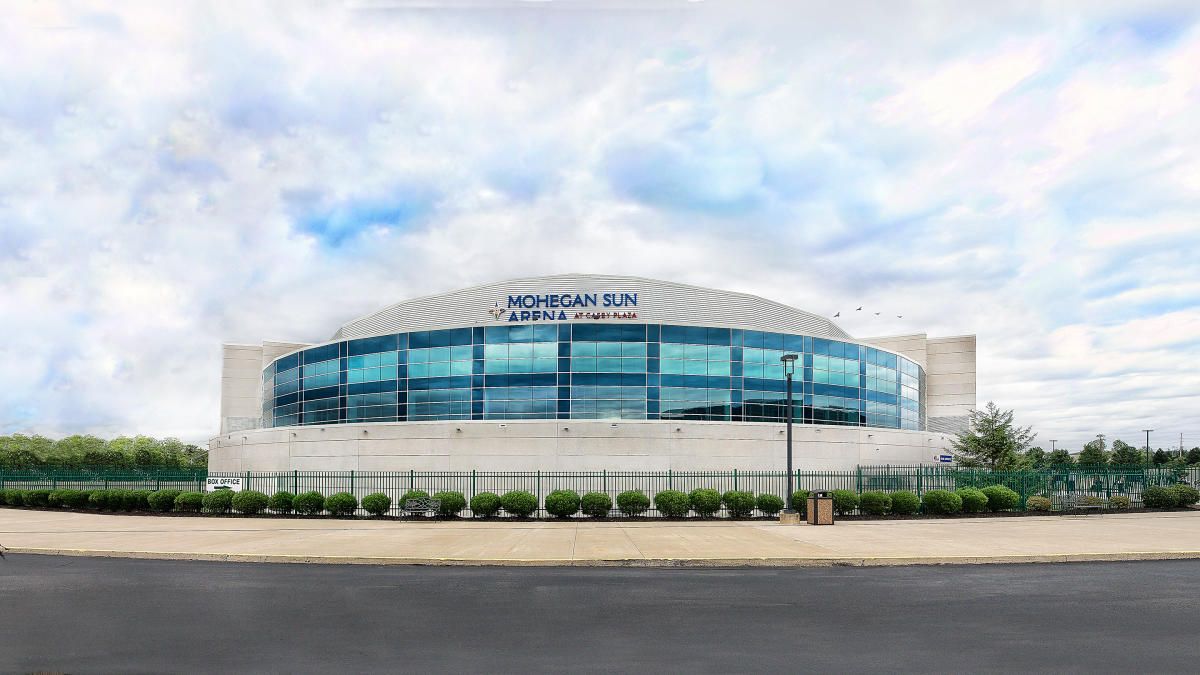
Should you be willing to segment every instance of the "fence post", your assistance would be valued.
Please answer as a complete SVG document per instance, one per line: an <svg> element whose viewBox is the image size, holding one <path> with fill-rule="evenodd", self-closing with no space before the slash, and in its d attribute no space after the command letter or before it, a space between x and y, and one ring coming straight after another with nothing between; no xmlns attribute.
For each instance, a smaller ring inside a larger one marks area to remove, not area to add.
<svg viewBox="0 0 1200 675"><path fill-rule="evenodd" d="M738 492L738 473L736 467L733 471L733 490Z"/></svg>
<svg viewBox="0 0 1200 675"><path fill-rule="evenodd" d="M476 470L472 468L471 475L471 487L470 491L473 498L476 493Z"/></svg>
<svg viewBox="0 0 1200 675"><path fill-rule="evenodd" d="M916 491L919 499L923 496L923 485L924 467L917 466L917 472Z"/></svg>
<svg viewBox="0 0 1200 675"><path fill-rule="evenodd" d="M298 485L298 470L293 470L293 494L299 494Z"/></svg>
<svg viewBox="0 0 1200 675"><path fill-rule="evenodd" d="M861 494L862 490L862 465L856 465L856 492Z"/></svg>
<svg viewBox="0 0 1200 675"><path fill-rule="evenodd" d="M673 470L669 469L668 472L668 489L673 491Z"/></svg>
<svg viewBox="0 0 1200 675"><path fill-rule="evenodd" d="M607 487L607 473L605 468L602 472L602 491L606 493L608 492Z"/></svg>
<svg viewBox="0 0 1200 675"><path fill-rule="evenodd" d="M541 510L541 473L540 468L537 472L536 487L538 509L539 513Z"/></svg>
<svg viewBox="0 0 1200 675"><path fill-rule="evenodd" d="M245 478L245 489L252 489L251 480L251 472L247 470Z"/></svg>
<svg viewBox="0 0 1200 675"><path fill-rule="evenodd" d="M354 495L355 478L355 474L354 470L350 470L350 493Z"/></svg>
<svg viewBox="0 0 1200 675"><path fill-rule="evenodd" d="M410 481L409 490L411 491L415 489L415 471L412 469L410 469Z"/></svg>

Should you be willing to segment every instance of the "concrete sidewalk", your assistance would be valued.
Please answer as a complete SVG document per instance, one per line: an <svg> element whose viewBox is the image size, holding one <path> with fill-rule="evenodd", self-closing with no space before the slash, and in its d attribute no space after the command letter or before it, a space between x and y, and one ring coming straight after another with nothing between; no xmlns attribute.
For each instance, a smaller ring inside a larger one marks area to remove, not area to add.
<svg viewBox="0 0 1200 675"><path fill-rule="evenodd" d="M218 517L162 517L0 509L0 545L13 552L179 559L386 564L704 566L878 565L1200 558L1200 512L895 521L846 521L831 527L785 526L763 521L561 522L406 522L355 520Z"/></svg>

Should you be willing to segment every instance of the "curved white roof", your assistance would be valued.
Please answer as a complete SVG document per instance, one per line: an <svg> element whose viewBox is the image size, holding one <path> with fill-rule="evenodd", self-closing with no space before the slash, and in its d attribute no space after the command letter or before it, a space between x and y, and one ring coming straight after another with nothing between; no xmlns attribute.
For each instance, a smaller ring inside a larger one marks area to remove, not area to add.
<svg viewBox="0 0 1200 675"><path fill-rule="evenodd" d="M829 319L753 295L630 276L565 274L551 276L511 279L404 301L344 324L331 339L340 340L403 332L483 325L508 325L508 297L513 296L535 296L596 294L600 302L606 293L637 295L636 306L616 307L615 311L636 312L638 322L724 327L794 333L838 339L854 339ZM563 309L570 322L576 312L605 311L605 306ZM506 310L498 319L491 310L498 308Z"/></svg>

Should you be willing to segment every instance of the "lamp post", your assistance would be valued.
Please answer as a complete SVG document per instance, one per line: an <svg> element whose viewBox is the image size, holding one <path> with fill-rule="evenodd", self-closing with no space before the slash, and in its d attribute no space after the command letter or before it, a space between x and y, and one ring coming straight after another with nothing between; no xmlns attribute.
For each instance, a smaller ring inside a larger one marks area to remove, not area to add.
<svg viewBox="0 0 1200 675"><path fill-rule="evenodd" d="M781 360L786 378L786 441L787 463L787 495L786 500L787 510L790 514L795 512L793 501L794 483L792 452L793 395L793 373L798 354L786 354L781 357Z"/></svg>
<svg viewBox="0 0 1200 675"><path fill-rule="evenodd" d="M1145 446L1146 450L1146 456L1147 466L1152 466L1153 464L1151 456L1149 438L1149 434L1155 430L1151 429L1145 429L1141 430L1146 434L1146 442Z"/></svg>

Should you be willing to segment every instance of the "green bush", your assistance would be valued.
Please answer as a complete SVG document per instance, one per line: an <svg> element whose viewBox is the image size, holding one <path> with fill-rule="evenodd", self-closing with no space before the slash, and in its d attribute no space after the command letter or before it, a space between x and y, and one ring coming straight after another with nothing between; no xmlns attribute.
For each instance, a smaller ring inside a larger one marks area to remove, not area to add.
<svg viewBox="0 0 1200 675"><path fill-rule="evenodd" d="M802 517L806 517L808 497L810 496L810 491L806 490L797 490L792 493L793 508Z"/></svg>
<svg viewBox="0 0 1200 675"><path fill-rule="evenodd" d="M688 495L688 499L691 509L695 511L698 516L703 517L710 517L717 513L721 506L721 494L714 489L706 488L699 488L691 491Z"/></svg>
<svg viewBox="0 0 1200 675"><path fill-rule="evenodd" d="M922 500L925 512L937 515L949 515L959 513L962 509L962 500L960 496L952 492L944 490L932 490L925 493Z"/></svg>
<svg viewBox="0 0 1200 675"><path fill-rule="evenodd" d="M831 495L835 512L839 515L847 515L852 513L859 505L859 497L854 491L848 490L832 490Z"/></svg>
<svg viewBox="0 0 1200 675"><path fill-rule="evenodd" d="M1122 495L1114 495L1108 499L1108 508L1113 509L1128 509L1131 505L1131 500L1128 496Z"/></svg>
<svg viewBox="0 0 1200 675"><path fill-rule="evenodd" d="M48 506L55 508L62 508L64 501L64 494L67 490L52 490L48 497Z"/></svg>
<svg viewBox="0 0 1200 675"><path fill-rule="evenodd" d="M149 506L151 510L161 512L169 512L173 510L175 505L175 500L182 491L175 489L158 490L151 494L148 499Z"/></svg>
<svg viewBox="0 0 1200 675"><path fill-rule="evenodd" d="M739 518L747 517L751 515L755 507L755 498L753 492L743 491L727 491L721 497L721 501L724 505L730 517Z"/></svg>
<svg viewBox="0 0 1200 675"><path fill-rule="evenodd" d="M955 493L961 500L961 508L964 513L979 513L987 510L988 501L987 496L979 489L967 487L956 490Z"/></svg>
<svg viewBox="0 0 1200 675"><path fill-rule="evenodd" d="M580 510L580 497L576 491L564 489L551 491L545 498L545 507L547 512L556 517L563 518L575 515Z"/></svg>
<svg viewBox="0 0 1200 675"><path fill-rule="evenodd" d="M52 491L47 489L35 489L26 491L23 502L26 506L35 507L45 507L49 506L49 498Z"/></svg>
<svg viewBox="0 0 1200 675"><path fill-rule="evenodd" d="M195 513L200 511L203 505L204 494L200 492L190 491L181 493L176 497L175 504L175 511Z"/></svg>
<svg viewBox="0 0 1200 675"><path fill-rule="evenodd" d="M88 503L89 508L97 510L105 510L107 506L109 490L93 490L89 492Z"/></svg>
<svg viewBox="0 0 1200 675"><path fill-rule="evenodd" d="M213 514L224 514L229 512L232 507L232 503L234 492L228 489L221 489L206 493L202 500L203 512Z"/></svg>
<svg viewBox="0 0 1200 675"><path fill-rule="evenodd" d="M1052 503L1050 499L1044 496L1039 496L1035 495L1029 497L1026 501L1026 508L1031 511L1046 512L1050 511L1052 508Z"/></svg>
<svg viewBox="0 0 1200 675"><path fill-rule="evenodd" d="M57 508L78 508L76 505L80 503L80 495L83 495L82 502L86 505L86 495L83 491L70 489L62 489L52 491L48 499L49 506Z"/></svg>
<svg viewBox="0 0 1200 675"><path fill-rule="evenodd" d="M325 499L325 510L329 512L332 516L339 517L352 516L358 507L358 501L351 493L345 492L339 492L331 495Z"/></svg>
<svg viewBox="0 0 1200 675"><path fill-rule="evenodd" d="M149 504L148 499L152 492L148 490L132 490L126 492L123 496L122 508L126 511L145 511L149 510Z"/></svg>
<svg viewBox="0 0 1200 675"><path fill-rule="evenodd" d="M1200 499L1200 491L1189 485L1180 483L1169 487L1175 493L1178 506L1185 507L1197 503Z"/></svg>
<svg viewBox="0 0 1200 675"><path fill-rule="evenodd" d="M500 500L501 507L509 514L516 517L528 517L534 513L538 507L538 501L535 495L527 491L513 490L501 495Z"/></svg>
<svg viewBox="0 0 1200 675"><path fill-rule="evenodd" d="M612 509L613 503L611 498L607 493L601 492L588 492L581 497L581 508L584 514L590 517L606 517Z"/></svg>
<svg viewBox="0 0 1200 675"><path fill-rule="evenodd" d="M900 515L909 515L917 513L920 507L920 499L915 493L908 491L898 491L891 493L892 506L891 504L892 513Z"/></svg>
<svg viewBox="0 0 1200 675"><path fill-rule="evenodd" d="M237 493L233 496L231 505L234 510L245 515L256 515L266 510L269 503L269 497L265 494L261 492L253 490L247 490Z"/></svg>
<svg viewBox="0 0 1200 675"><path fill-rule="evenodd" d="M293 501L293 510L297 513L303 515L320 515L325 509L325 499L318 491L310 491L296 495Z"/></svg>
<svg viewBox="0 0 1200 675"><path fill-rule="evenodd" d="M72 509L85 509L88 505L89 492L82 490L67 490L64 499L64 507Z"/></svg>
<svg viewBox="0 0 1200 675"><path fill-rule="evenodd" d="M651 501L649 497L641 491L635 490L630 490L619 493L616 499L617 508L626 516L632 517L640 515L647 511L651 505Z"/></svg>
<svg viewBox="0 0 1200 675"><path fill-rule="evenodd" d="M362 506L365 511L374 516L384 516L389 512L391 505L391 498L387 495L383 493L373 493L365 496L362 500Z"/></svg>
<svg viewBox="0 0 1200 675"><path fill-rule="evenodd" d="M1102 507L1107 505L1107 501L1101 497L1093 495L1088 495L1081 497L1078 503L1084 506L1098 506Z"/></svg>
<svg viewBox="0 0 1200 675"><path fill-rule="evenodd" d="M290 514L294 508L295 495L287 491L278 491L269 498L268 506L271 511L280 514Z"/></svg>
<svg viewBox="0 0 1200 675"><path fill-rule="evenodd" d="M406 491L402 494L399 503L400 508L404 508L409 500L427 500L431 497L427 491L416 489Z"/></svg>
<svg viewBox="0 0 1200 675"><path fill-rule="evenodd" d="M755 500L755 505L758 510L768 517L773 517L783 510L786 504L782 497L768 493L760 493Z"/></svg>
<svg viewBox="0 0 1200 675"><path fill-rule="evenodd" d="M1145 508L1175 508L1178 504L1178 496L1171 488L1156 486L1146 487L1141 497Z"/></svg>
<svg viewBox="0 0 1200 675"><path fill-rule="evenodd" d="M128 496L128 490L122 489L113 489L108 491L108 495L107 499L106 508L111 511L121 511L126 510L126 504L133 502Z"/></svg>
<svg viewBox="0 0 1200 675"><path fill-rule="evenodd" d="M442 491L434 494L433 498L439 501L438 511L438 515L445 517L454 517L467 507L467 502L463 493L456 491Z"/></svg>
<svg viewBox="0 0 1200 675"><path fill-rule="evenodd" d="M982 493L987 497L987 507L991 512L1007 511L1015 509L1020 504L1020 496L1017 492L1006 486L1000 485L992 485L982 489Z"/></svg>
<svg viewBox="0 0 1200 675"><path fill-rule="evenodd" d="M675 490L665 490L656 494L654 498L654 505L661 515L668 517L681 517L686 516L690 508L690 506L688 494Z"/></svg>
<svg viewBox="0 0 1200 675"><path fill-rule="evenodd" d="M0 489L0 506L8 506L8 493L11 491L8 489Z"/></svg>
<svg viewBox="0 0 1200 675"><path fill-rule="evenodd" d="M501 507L501 501L499 496L493 492L482 492L473 496L470 501L470 508L474 515L480 517L491 517L496 515L499 511Z"/></svg>
<svg viewBox="0 0 1200 675"><path fill-rule="evenodd" d="M890 495L884 492L872 491L861 493L859 509L865 514L878 516L887 514L892 508L892 499Z"/></svg>

